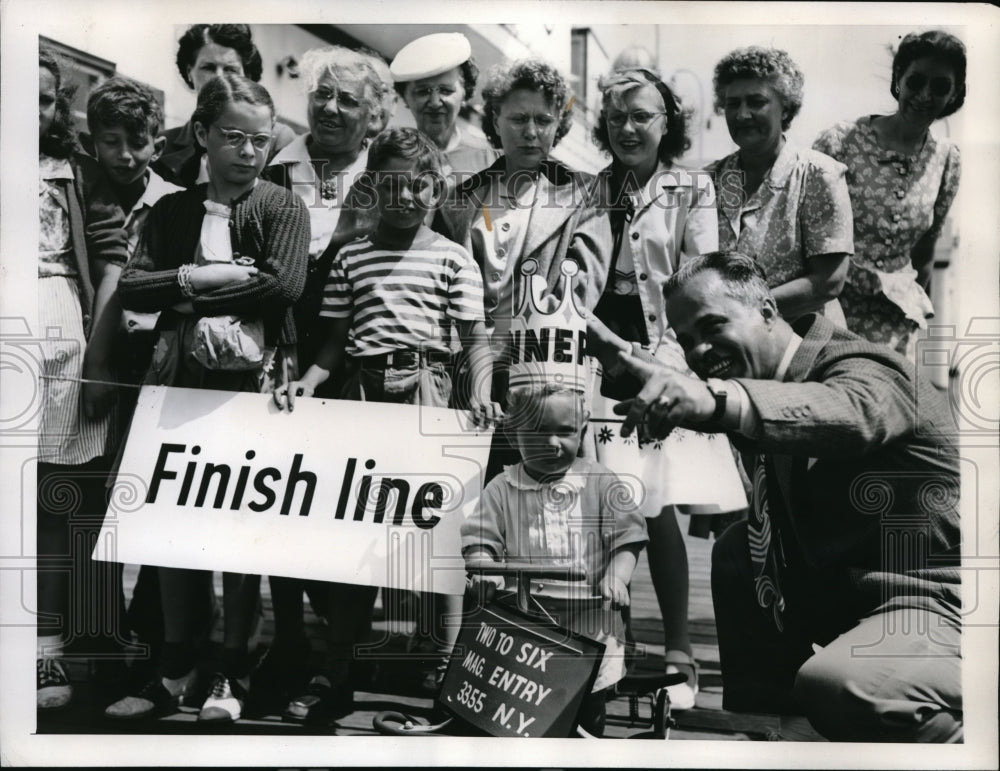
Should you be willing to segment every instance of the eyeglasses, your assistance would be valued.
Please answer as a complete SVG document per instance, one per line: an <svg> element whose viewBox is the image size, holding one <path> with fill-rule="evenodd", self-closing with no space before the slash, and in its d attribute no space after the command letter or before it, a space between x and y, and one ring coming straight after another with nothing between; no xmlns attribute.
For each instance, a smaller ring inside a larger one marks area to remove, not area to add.
<svg viewBox="0 0 1000 771"><path fill-rule="evenodd" d="M649 125L658 117L666 115L666 112L650 112L641 110L626 113L624 112L609 114L607 117L608 124L616 128L620 128L624 126L629 119L638 128L643 128Z"/></svg>
<svg viewBox="0 0 1000 771"><path fill-rule="evenodd" d="M322 87L310 93L310 98L316 105L327 105L331 100L336 99L336 103L339 111L351 111L361 109L362 103L360 99L349 91Z"/></svg>
<svg viewBox="0 0 1000 771"><path fill-rule="evenodd" d="M413 86L412 93L415 98L422 100L430 99L435 93L442 99L453 96L457 90L455 86L449 85L440 85L436 86Z"/></svg>
<svg viewBox="0 0 1000 771"><path fill-rule="evenodd" d="M266 133L248 134L242 131L235 129L224 129L216 126L212 126L222 135L227 146L237 149L244 147L248 139L256 150L263 150L267 149L272 139L272 134Z"/></svg>
<svg viewBox="0 0 1000 771"><path fill-rule="evenodd" d="M932 95L938 97L942 97L948 95L951 91L953 87L953 83L952 79L944 76L932 77L929 78L925 75L921 73L912 73L906 79L906 85L908 89L917 92L921 91L929 84L929 88Z"/></svg>

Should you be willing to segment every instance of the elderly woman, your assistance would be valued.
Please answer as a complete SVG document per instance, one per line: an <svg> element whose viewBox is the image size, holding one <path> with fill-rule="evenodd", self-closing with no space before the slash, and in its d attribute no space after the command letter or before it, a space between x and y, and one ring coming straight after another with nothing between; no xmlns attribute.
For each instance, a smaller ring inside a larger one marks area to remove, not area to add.
<svg viewBox="0 0 1000 771"><path fill-rule="evenodd" d="M338 246L364 232L374 224L360 207L351 207L346 213L349 190L366 167L368 140L384 126L381 97L383 84L369 56L337 46L309 50L301 57L300 70L307 97L306 111L309 133L296 138L272 159L264 177L293 190L305 203L310 215L310 266L306 289L296 308L300 361L315 361L318 315L323 289Z"/></svg>
<svg viewBox="0 0 1000 771"><path fill-rule="evenodd" d="M840 294L853 250L853 220L843 165L818 152L797 147L783 135L802 106L804 77L785 51L751 47L731 52L716 65L714 76L715 108L724 113L729 133L739 149L715 164L719 219L719 249L740 251L756 259L763 267L782 315L790 321L806 313L820 311ZM827 313L840 321L840 310L832 303Z"/></svg>
<svg viewBox="0 0 1000 771"><path fill-rule="evenodd" d="M466 177L487 167L495 161L497 154L485 138L467 129L463 132L458 125L458 116L464 104L473 97L479 73L468 39L460 33L435 33L411 41L398 52L390 68L396 83L396 89L414 117L418 128L434 141L445 157L448 172Z"/></svg>
<svg viewBox="0 0 1000 771"><path fill-rule="evenodd" d="M262 75L262 61L248 24L197 24L190 27L179 40L176 58L176 66L183 80L197 95L208 81L219 74L228 73L242 75L257 83ZM205 158L195 139L191 121L162 133L167 141L160 157L153 165L154 169L168 180L186 187L207 181ZM272 155L291 142L296 134L287 126L276 122L270 151Z"/></svg>
<svg viewBox="0 0 1000 771"><path fill-rule="evenodd" d="M646 493L640 509L647 519L649 568L662 614L668 672L684 672L689 682L669 687L673 709L692 709L697 691L696 669L688 630L688 567L686 550L676 517L678 507L688 513L716 513L744 509L747 503L726 437L678 430L661 443L629 443L596 427L604 420L618 422L611 409L616 400L637 395L639 382L622 375L617 353L636 350L686 371L682 350L666 326L662 285L685 259L718 249L718 229L713 184L706 174L683 171L673 163L689 146L686 117L670 87L648 68L634 68L616 72L601 82L602 106L594 137L599 148L612 155L612 163L598 175L597 200L609 212L614 240L609 279L587 331L591 345L604 366L600 392L593 395L592 421L602 438L595 443L597 459L613 471L639 475Z"/></svg>
<svg viewBox="0 0 1000 771"><path fill-rule="evenodd" d="M924 328L933 308L925 290L929 284L934 247L959 185L960 157L958 148L947 139L937 138L930 131L931 124L958 111L966 95L966 58L964 45L956 37L941 31L908 34L902 41L892 63L891 93L899 105L891 115L870 115L839 124L822 134L813 147L847 165L847 181L854 208L854 237L856 250L841 297L848 328L871 341L888 344L913 360L916 328Z"/></svg>
<svg viewBox="0 0 1000 771"><path fill-rule="evenodd" d="M307 95L308 134L298 137L274 157L264 176L292 190L306 203L310 220L309 264L305 290L295 309L298 362L315 362L317 350L326 336L318 316L331 266L341 245L368 231L375 224L368 209L357 205L351 194L353 184L366 168L368 140L384 126L388 116L383 111L383 83L369 55L338 46L308 50L301 59L300 70ZM275 641L258 679L265 688L263 701L289 702L285 717L296 722L322 722L330 718L333 705L329 677L305 687L305 667L309 649L303 622L303 589L307 590L315 609L321 614L350 615L341 607L354 596L350 587L284 577L270 576L275 622ZM339 382L331 378L316 395L339 396Z"/></svg>

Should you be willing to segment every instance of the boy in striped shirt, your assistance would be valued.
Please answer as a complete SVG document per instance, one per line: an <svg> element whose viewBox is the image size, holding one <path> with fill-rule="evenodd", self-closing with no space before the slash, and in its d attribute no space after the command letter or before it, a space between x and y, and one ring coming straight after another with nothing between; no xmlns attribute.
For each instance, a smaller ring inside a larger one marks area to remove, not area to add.
<svg viewBox="0 0 1000 771"><path fill-rule="evenodd" d="M295 396L309 396L342 365L349 370L343 398L448 407L451 402L452 335L455 328L471 369L472 393L463 396L479 425L500 418L500 407L490 400L492 361L485 324L482 281L479 268L464 248L425 227L426 213L440 203L444 188L439 150L423 134L412 128L395 128L381 133L371 145L367 169L358 192L361 205L374 204L378 214L378 225L372 235L344 246L333 264L319 315L328 327L315 361L301 378L274 392L277 405L292 410Z"/></svg>
<svg viewBox="0 0 1000 771"><path fill-rule="evenodd" d="M326 324L317 358L301 378L273 392L276 405L292 410L295 397L309 396L342 365L349 370L343 398L442 407L455 403L468 406L476 423L482 426L503 416L498 405L491 401L492 355L485 326L483 286L479 268L464 248L431 231L424 223L430 210L438 205L445 190L439 149L415 128L395 128L380 133L369 150L367 170L355 190L360 205L375 205L379 222L371 236L346 244L335 259L325 289L319 318ZM314 725L350 713L354 699L350 679L353 650L369 627L377 589L360 585L328 584L328 632L326 666L312 678L304 694L291 700L284 713L285 719ZM458 618L462 609L462 597L427 595L422 600L423 613L430 613L434 627L434 654L422 676L426 688L438 690L458 633L458 625L444 626L444 617ZM453 328L457 328L462 350L470 365L470 391L452 399Z"/></svg>

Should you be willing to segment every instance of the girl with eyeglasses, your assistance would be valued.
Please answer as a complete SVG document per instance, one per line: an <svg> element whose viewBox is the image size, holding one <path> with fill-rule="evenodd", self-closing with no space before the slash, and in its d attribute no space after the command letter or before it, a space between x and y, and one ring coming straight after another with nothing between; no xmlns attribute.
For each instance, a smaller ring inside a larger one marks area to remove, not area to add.
<svg viewBox="0 0 1000 771"><path fill-rule="evenodd" d="M274 123L274 106L265 88L241 75L226 73L210 80L201 90L192 120L194 135L206 154L210 181L160 199L150 211L133 258L121 276L119 291L123 307L141 312L162 312L157 326L159 336L145 384L268 393L283 374L284 364L296 340L291 308L305 285L310 220L304 203L290 191L258 178L267 160ZM138 690L106 709L108 718L135 719L168 713L193 695L197 652L195 640L201 630L194 609L211 581L211 572L160 567L160 586L164 615L164 644L158 672ZM259 576L224 573L224 633L222 657L198 719L227 723L242 717L253 661L247 649L257 604ZM251 328L262 329L259 361L231 361L220 338L210 339L218 359L207 358L197 344L203 335L214 335L212 318L227 317L249 336Z"/></svg>
<svg viewBox="0 0 1000 771"><path fill-rule="evenodd" d="M718 249L718 228L714 186L707 172L687 171L674 162L689 146L687 117L669 86L648 69L636 67L616 72L601 80L602 105L593 140L612 157L612 163L597 176L596 199L610 218L614 243L608 280L588 328L588 342L601 363L600 387L593 390L592 421L597 460L615 472L640 475L645 493L640 509L646 518L650 540L648 546L650 571L662 616L667 671L687 674L688 682L668 687L673 709L689 709L695 706L697 675L688 629L688 565L685 544L676 518L677 513L720 513L744 509L747 503L729 444L724 435L711 435L676 429L663 443L627 443L618 435L614 403L637 395L641 384L625 374L617 356L622 351L655 358L685 371L687 367L682 350L667 327L662 284L688 258Z"/></svg>
<svg viewBox="0 0 1000 771"><path fill-rule="evenodd" d="M847 165L847 181L854 208L855 251L841 299L849 329L874 342L885 343L914 361L916 332L934 312L928 293L935 244L957 191L960 175L960 150L948 140L930 132L931 124L956 112L965 100L966 53L961 40L940 30L904 36L893 61L890 90L898 105L894 114L870 115L836 125L822 134L813 147Z"/></svg>

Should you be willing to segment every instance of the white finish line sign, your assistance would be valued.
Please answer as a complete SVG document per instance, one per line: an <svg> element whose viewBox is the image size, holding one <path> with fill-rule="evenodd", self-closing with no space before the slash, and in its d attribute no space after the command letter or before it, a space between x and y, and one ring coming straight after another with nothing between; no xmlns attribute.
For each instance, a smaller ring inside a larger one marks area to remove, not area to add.
<svg viewBox="0 0 1000 771"><path fill-rule="evenodd" d="M463 593L465 572L460 547L460 523L479 499L492 431L473 431L466 414L447 409L340 400L298 399L293 413L279 411L268 395L163 387L144 387L139 398L95 558L126 563L296 577L454 594Z"/></svg>

